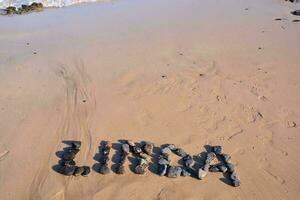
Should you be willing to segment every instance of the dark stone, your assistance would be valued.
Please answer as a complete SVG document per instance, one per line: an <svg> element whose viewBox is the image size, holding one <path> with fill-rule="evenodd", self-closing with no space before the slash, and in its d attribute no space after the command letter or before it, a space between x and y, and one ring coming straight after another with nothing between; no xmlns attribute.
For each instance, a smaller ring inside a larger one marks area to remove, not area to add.
<svg viewBox="0 0 300 200"><path fill-rule="evenodd" d="M77 166L73 174L74 176L78 176L82 174L84 172L85 168L82 166L78 167Z"/></svg>
<svg viewBox="0 0 300 200"><path fill-rule="evenodd" d="M182 171L181 167L177 166L171 166L168 168L167 177L171 178L175 178L180 176Z"/></svg>
<svg viewBox="0 0 300 200"><path fill-rule="evenodd" d="M166 147L162 149L161 152L162 155L169 155L173 152L169 149L171 148Z"/></svg>
<svg viewBox="0 0 300 200"><path fill-rule="evenodd" d="M221 154L221 156L224 162L228 163L230 161L231 157L230 155L226 154Z"/></svg>
<svg viewBox="0 0 300 200"><path fill-rule="evenodd" d="M110 149L112 149L108 147L104 147L102 150L103 155L108 156L110 152Z"/></svg>
<svg viewBox="0 0 300 200"><path fill-rule="evenodd" d="M212 160L216 158L216 154L213 152L211 152L207 154L207 157L205 162L206 164L210 164L212 161Z"/></svg>
<svg viewBox="0 0 300 200"><path fill-rule="evenodd" d="M130 150L130 148L128 144L122 144L122 151L127 154L129 154Z"/></svg>
<svg viewBox="0 0 300 200"><path fill-rule="evenodd" d="M174 151L178 148L173 144L169 144L168 147L171 151Z"/></svg>
<svg viewBox="0 0 300 200"><path fill-rule="evenodd" d="M300 10L296 10L292 12L290 13L297 16L300 16Z"/></svg>
<svg viewBox="0 0 300 200"><path fill-rule="evenodd" d="M159 165L158 168L158 174L161 176L163 176L167 173L168 165Z"/></svg>
<svg viewBox="0 0 300 200"><path fill-rule="evenodd" d="M220 172L220 170L218 166L217 165L213 165L209 167L209 172Z"/></svg>
<svg viewBox="0 0 300 200"><path fill-rule="evenodd" d="M105 164L109 162L110 158L109 159L108 155L104 155L106 156L103 156L101 160L101 164Z"/></svg>
<svg viewBox="0 0 300 200"><path fill-rule="evenodd" d="M207 172L200 168L198 171L198 177L201 181L207 174Z"/></svg>
<svg viewBox="0 0 300 200"><path fill-rule="evenodd" d="M101 165L100 169L99 167L99 172L104 175L108 174L110 171L109 167L106 165Z"/></svg>
<svg viewBox="0 0 300 200"><path fill-rule="evenodd" d="M233 173L235 170L235 168L233 164L229 163L227 163L227 168L230 173Z"/></svg>
<svg viewBox="0 0 300 200"><path fill-rule="evenodd" d="M123 163L124 165L127 159L127 154L122 154L121 158L120 159L119 164L123 165Z"/></svg>
<svg viewBox="0 0 300 200"><path fill-rule="evenodd" d="M80 141L76 141L71 143L71 148L78 150L80 150L81 144L81 142Z"/></svg>
<svg viewBox="0 0 300 200"><path fill-rule="evenodd" d="M179 148L177 148L174 153L179 156L181 157L185 157L187 154L183 149Z"/></svg>
<svg viewBox="0 0 300 200"><path fill-rule="evenodd" d="M127 140L127 144L132 147L136 146L134 142L131 140Z"/></svg>
<svg viewBox="0 0 300 200"><path fill-rule="evenodd" d="M147 155L151 155L153 151L154 145L153 143L149 142L145 142L142 149L144 153L149 154Z"/></svg>
<svg viewBox="0 0 300 200"><path fill-rule="evenodd" d="M146 172L146 167L142 165L139 165L135 167L135 173L138 174L145 174Z"/></svg>
<svg viewBox="0 0 300 200"><path fill-rule="evenodd" d="M184 169L182 169L182 173L180 174L184 177L189 176L191 176L191 174L188 170Z"/></svg>
<svg viewBox="0 0 300 200"><path fill-rule="evenodd" d="M143 151L142 150L140 147L136 146L133 147L133 151L135 154L139 154Z"/></svg>
<svg viewBox="0 0 300 200"><path fill-rule="evenodd" d="M189 155L188 155L184 157L183 160L185 166L190 168L194 166L193 165L195 164L195 162L191 156Z"/></svg>
<svg viewBox="0 0 300 200"><path fill-rule="evenodd" d="M158 160L158 164L163 165L168 165L170 162L167 160L163 158L161 158Z"/></svg>
<svg viewBox="0 0 300 200"><path fill-rule="evenodd" d="M116 172L116 173L122 175L120 174L125 174L125 167L123 165L119 165L118 167L117 165Z"/></svg>
<svg viewBox="0 0 300 200"><path fill-rule="evenodd" d="M212 148L213 152L217 155L220 155L222 152L222 147L220 146L213 146Z"/></svg>
<svg viewBox="0 0 300 200"><path fill-rule="evenodd" d="M88 176L88 175L91 171L89 166L83 166L84 170L82 174L80 175L84 176Z"/></svg>
<svg viewBox="0 0 300 200"><path fill-rule="evenodd" d="M74 172L76 168L75 166L63 166L61 169L61 173L67 176L69 176L73 175Z"/></svg>
<svg viewBox="0 0 300 200"><path fill-rule="evenodd" d="M220 170L220 171L224 173L227 172L227 167L224 165L218 165L218 167Z"/></svg>
<svg viewBox="0 0 300 200"><path fill-rule="evenodd" d="M74 160L61 160L61 165L64 166L75 166L76 164Z"/></svg>
<svg viewBox="0 0 300 200"><path fill-rule="evenodd" d="M230 179L231 181L233 186L236 187L240 186L240 180L236 173L234 171L232 174L231 172Z"/></svg>
<svg viewBox="0 0 300 200"><path fill-rule="evenodd" d="M76 153L73 151L65 151L63 154L63 158L62 156L63 160L68 161L69 160L73 160L75 157Z"/></svg>

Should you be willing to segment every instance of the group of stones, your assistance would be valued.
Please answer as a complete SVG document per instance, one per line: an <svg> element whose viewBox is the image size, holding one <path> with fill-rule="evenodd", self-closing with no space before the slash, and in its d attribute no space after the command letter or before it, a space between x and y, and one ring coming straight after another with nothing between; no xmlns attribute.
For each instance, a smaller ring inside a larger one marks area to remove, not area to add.
<svg viewBox="0 0 300 200"><path fill-rule="evenodd" d="M18 14L18 15L27 13L31 12L42 11L43 9L43 5L44 4L40 3L33 2L32 4L28 5L20 5L22 6L18 8L13 6L10 6L5 9L4 8L4 13L5 15L9 15Z"/></svg>
<svg viewBox="0 0 300 200"><path fill-rule="evenodd" d="M186 153L183 149L179 148L172 144L171 144L161 149L161 154L158 161L159 167L159 175L163 176L166 175L167 177L174 178L181 176L191 176L194 171L195 162L192 156ZM232 186L236 187L240 186L240 180L235 171L234 165L230 162L231 156L227 154L222 154L222 146L211 146L211 152L207 153L205 161L204 166L197 170L197 176L200 180L204 179L209 172L221 172L229 175L230 180L232 184ZM178 166L170 166L170 155L172 152L181 157L182 157L183 165L182 167Z"/></svg>
<svg viewBox="0 0 300 200"><path fill-rule="evenodd" d="M116 173L119 174L124 174L125 172L125 168L124 164L125 164L128 156L131 152L137 159L137 164L135 167L135 173L138 174L145 174L148 168L150 159L150 155L152 154L154 146L154 144L150 142L142 142L141 145L136 144L132 141L131 140L127 140L126 142L122 144L121 149L119 153L119 159L116 168ZM109 173L110 171L108 166L109 158L109 153L112 146L110 142L106 141L101 149L102 158L100 159L100 163L101 165L99 169L99 173L104 174L104 175Z"/></svg>
<svg viewBox="0 0 300 200"><path fill-rule="evenodd" d="M80 151L81 143L82 142L80 142L75 141L70 143L70 146L65 148L63 153L59 162L59 167L58 171L62 174L69 176L73 175L76 176L82 175L83 176L87 176L90 172L91 171L89 166L76 166L76 162L74 161L76 154Z"/></svg>

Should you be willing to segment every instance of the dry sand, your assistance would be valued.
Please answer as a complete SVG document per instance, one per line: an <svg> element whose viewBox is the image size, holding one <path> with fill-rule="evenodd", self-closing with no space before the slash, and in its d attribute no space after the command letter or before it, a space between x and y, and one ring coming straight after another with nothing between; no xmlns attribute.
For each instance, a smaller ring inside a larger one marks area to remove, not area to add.
<svg viewBox="0 0 300 200"><path fill-rule="evenodd" d="M100 3L81 5L60 9L51 9L44 12L21 16L0 18L0 200L45 199L65 199L70 200L95 199L223 199L289 199L294 200L300 197L300 142L299 138L300 110L300 23L291 21L300 18L289 14L298 7L282 0L153 0L149 1L133 0L121 0L111 3ZM119 139L148 140L158 145L169 143L177 144L191 154L195 155L205 150L204 145L222 145L225 152L231 154L243 185L237 188L229 186L221 173L210 174L202 181L189 177L173 179L159 176L149 171L147 175L137 176L126 166L127 174L120 176L114 173L104 176L92 171L89 177L65 177L51 169L59 160L55 153L64 147L63 140L82 140L83 146L75 161L80 165L93 166L96 162L93 158L98 151L99 142L106 139L116 143ZM279 22L274 18L285 18Z"/></svg>

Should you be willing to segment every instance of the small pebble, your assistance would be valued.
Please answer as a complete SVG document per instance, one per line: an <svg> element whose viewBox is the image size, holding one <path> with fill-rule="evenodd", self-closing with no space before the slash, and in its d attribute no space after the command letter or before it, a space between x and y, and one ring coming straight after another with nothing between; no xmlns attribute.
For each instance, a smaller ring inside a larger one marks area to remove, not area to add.
<svg viewBox="0 0 300 200"><path fill-rule="evenodd" d="M71 144L71 148L75 149L80 150L81 144L81 142L77 141L79 142L72 142Z"/></svg>
<svg viewBox="0 0 300 200"><path fill-rule="evenodd" d="M207 172L200 168L198 171L198 177L201 181L207 174Z"/></svg>
<svg viewBox="0 0 300 200"><path fill-rule="evenodd" d="M184 169L182 169L182 173L180 174L184 177L189 176L191 176L191 174L188 170Z"/></svg>
<svg viewBox="0 0 300 200"><path fill-rule="evenodd" d="M235 188L236 187L240 186L240 180L236 173L235 172L230 175L231 182L232 180L232 184Z"/></svg>
<svg viewBox="0 0 300 200"><path fill-rule="evenodd" d="M179 148L175 150L175 154L176 154L181 157L185 157L187 154L183 149Z"/></svg>
<svg viewBox="0 0 300 200"><path fill-rule="evenodd" d="M143 146L143 152L149 155L151 155L153 151L154 145L154 144L149 142L145 142L145 144Z"/></svg>
<svg viewBox="0 0 300 200"><path fill-rule="evenodd" d="M91 171L89 166L83 166L84 168L84 170L82 174L80 175L84 176L88 176L88 175Z"/></svg>
<svg viewBox="0 0 300 200"><path fill-rule="evenodd" d="M213 146L212 148L214 153L217 155L220 155L222 152L222 147L220 146Z"/></svg>
<svg viewBox="0 0 300 200"><path fill-rule="evenodd" d="M170 162L163 158L161 158L158 160L158 164L163 165L168 165Z"/></svg>
<svg viewBox="0 0 300 200"><path fill-rule="evenodd" d="M85 168L82 166L80 167L76 167L74 173L73 174L74 176L78 176L82 174L84 172Z"/></svg>
<svg viewBox="0 0 300 200"><path fill-rule="evenodd" d="M100 173L104 175L109 173L110 171L109 167L106 165L101 165L101 166L99 170Z"/></svg>
<svg viewBox="0 0 300 200"><path fill-rule="evenodd" d="M122 151L127 154L129 154L130 150L130 148L128 144L122 144Z"/></svg>
<svg viewBox="0 0 300 200"><path fill-rule="evenodd" d="M170 144L167 146L171 151L175 151L177 148L174 144Z"/></svg>
<svg viewBox="0 0 300 200"><path fill-rule="evenodd" d="M120 174L125 174L125 167L123 165L119 165L116 169L116 173L122 175Z"/></svg>
<svg viewBox="0 0 300 200"><path fill-rule="evenodd" d="M167 173L168 165L159 165L158 170L159 175L162 176L163 176Z"/></svg>
<svg viewBox="0 0 300 200"><path fill-rule="evenodd" d="M146 167L141 165L139 165L135 167L135 173L138 174L145 174L146 172Z"/></svg>
<svg viewBox="0 0 300 200"><path fill-rule="evenodd" d="M228 163L230 161L231 157L230 155L226 154L222 154L221 157L223 158L224 162Z"/></svg>
<svg viewBox="0 0 300 200"><path fill-rule="evenodd" d="M76 168L75 166L63 166L61 170L61 173L67 176L73 175L74 172Z"/></svg>
<svg viewBox="0 0 300 200"><path fill-rule="evenodd" d="M235 168L233 164L231 163L227 163L227 168L230 173L233 173L235 170Z"/></svg>
<svg viewBox="0 0 300 200"><path fill-rule="evenodd" d="M169 155L173 152L169 149L171 148L166 147L162 149L161 152L162 155Z"/></svg>
<svg viewBox="0 0 300 200"><path fill-rule="evenodd" d="M180 176L182 171L181 167L177 166L170 166L167 173L167 177L171 178L175 178Z"/></svg>
<svg viewBox="0 0 300 200"><path fill-rule="evenodd" d="M63 158L62 156L63 160L68 161L69 160L73 160L75 157L76 153L73 151L67 151L63 153Z"/></svg>
<svg viewBox="0 0 300 200"><path fill-rule="evenodd" d="M136 146L134 142L131 140L127 140L128 145L132 147Z"/></svg>
<svg viewBox="0 0 300 200"><path fill-rule="evenodd" d="M140 147L136 146L133 147L133 151L135 154L139 154L143 151L142 150Z"/></svg>
<svg viewBox="0 0 300 200"><path fill-rule="evenodd" d="M209 167L209 172L220 172L220 170L218 166L217 165L213 165Z"/></svg>
<svg viewBox="0 0 300 200"><path fill-rule="evenodd" d="M220 165L217 167L221 170L220 171L224 173L227 172L227 167L224 165Z"/></svg>

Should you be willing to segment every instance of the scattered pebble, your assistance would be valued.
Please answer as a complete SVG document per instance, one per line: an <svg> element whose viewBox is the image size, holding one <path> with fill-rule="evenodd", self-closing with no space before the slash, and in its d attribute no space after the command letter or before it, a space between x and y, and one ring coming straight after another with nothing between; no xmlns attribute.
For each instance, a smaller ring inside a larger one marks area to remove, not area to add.
<svg viewBox="0 0 300 200"><path fill-rule="evenodd" d="M201 181L207 174L207 172L200 168L198 171L198 177Z"/></svg>
<svg viewBox="0 0 300 200"><path fill-rule="evenodd" d="M239 178L235 172L233 172L230 176L231 182L232 180L232 184L235 188L236 187L240 186L240 179Z"/></svg>
<svg viewBox="0 0 300 200"><path fill-rule="evenodd" d="M108 174L110 171L109 167L106 165L101 165L99 169L99 172L104 175Z"/></svg>
<svg viewBox="0 0 300 200"><path fill-rule="evenodd" d="M300 10L296 10L292 12L290 13L297 16L300 16Z"/></svg>
<svg viewBox="0 0 300 200"><path fill-rule="evenodd" d="M83 166L84 170L82 174L80 175L84 176L88 176L88 175L91 171L89 166Z"/></svg>
<svg viewBox="0 0 300 200"><path fill-rule="evenodd" d="M170 166L167 173L167 177L171 178L175 178L180 176L182 171L181 167L177 166Z"/></svg>
<svg viewBox="0 0 300 200"><path fill-rule="evenodd" d="M163 165L159 165L158 170L159 175L162 176L166 175L168 167L169 166L165 164Z"/></svg>
<svg viewBox="0 0 300 200"><path fill-rule="evenodd" d="M290 128L296 127L296 123L293 121L287 121L287 127Z"/></svg>
<svg viewBox="0 0 300 200"><path fill-rule="evenodd" d="M75 167L75 170L73 174L74 176L78 176L82 174L84 172L85 168L82 166L78 167Z"/></svg>

